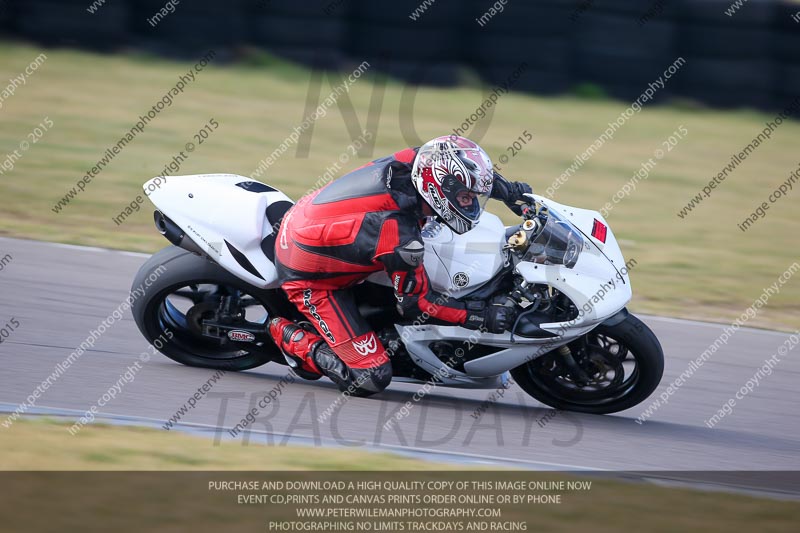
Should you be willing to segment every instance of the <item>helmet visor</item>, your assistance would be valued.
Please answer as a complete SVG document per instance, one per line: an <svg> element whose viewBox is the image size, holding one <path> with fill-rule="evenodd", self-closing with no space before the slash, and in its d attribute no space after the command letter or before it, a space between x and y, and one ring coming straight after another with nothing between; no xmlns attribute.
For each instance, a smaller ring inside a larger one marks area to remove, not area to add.
<svg viewBox="0 0 800 533"><path fill-rule="evenodd" d="M480 217L482 213L489 196L488 192L472 190L462 183L457 177L452 174L447 174L442 180L442 190L451 207L457 215L465 219L470 223L476 223Z"/></svg>

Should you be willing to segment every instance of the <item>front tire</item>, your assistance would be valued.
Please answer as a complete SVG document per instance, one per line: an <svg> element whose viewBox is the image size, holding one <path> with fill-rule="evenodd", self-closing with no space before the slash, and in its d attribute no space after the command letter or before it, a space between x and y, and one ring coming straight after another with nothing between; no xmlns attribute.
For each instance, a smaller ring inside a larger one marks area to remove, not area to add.
<svg viewBox="0 0 800 533"><path fill-rule="evenodd" d="M638 318L630 313L623 321L611 326L602 324L584 336L568 344L572 355L566 356L557 349L510 371L511 375L519 386L538 401L557 409L595 414L609 414L630 408L645 400L657 388L663 375L664 359L662 348L654 333Z"/></svg>
<svg viewBox="0 0 800 533"><path fill-rule="evenodd" d="M277 316L285 311L286 297L278 290L260 289L237 278L212 261L175 246L169 246L156 253L141 266L132 284L132 294L137 295L132 307L134 320L143 336L165 355L175 361L189 366L236 371L247 370L264 364L276 358L282 359L279 349L270 339L249 343L232 341L226 337L212 338L202 335L202 322L216 311L221 297L233 295L249 306L246 311L249 323L254 325L265 324L267 317ZM251 318L250 314L263 316L259 322Z"/></svg>

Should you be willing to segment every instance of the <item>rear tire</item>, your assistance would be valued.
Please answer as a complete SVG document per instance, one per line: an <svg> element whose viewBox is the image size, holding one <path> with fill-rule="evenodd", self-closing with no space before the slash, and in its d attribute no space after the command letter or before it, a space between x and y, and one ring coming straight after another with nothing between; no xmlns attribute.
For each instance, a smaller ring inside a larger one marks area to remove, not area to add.
<svg viewBox="0 0 800 533"><path fill-rule="evenodd" d="M212 261L175 246L169 246L156 253L141 266L132 284L132 293L144 286L144 295L138 294L132 306L133 317L140 331L150 344L161 345L159 351L171 359L188 366L237 371L250 369L264 364L276 358L283 360L280 351L272 341L248 344L241 342L205 337L200 334L197 323L202 316L190 310L183 314L168 298L185 287L215 286L221 291L238 291L252 298L256 303L255 307L263 307L267 316L276 316L285 311L286 297L278 290L260 289L237 278ZM183 291L205 297L209 309L213 308L214 293ZM197 302L192 301L193 307L197 307Z"/></svg>
<svg viewBox="0 0 800 533"><path fill-rule="evenodd" d="M595 414L608 414L628 409L644 401L658 386L663 374L664 360L662 348L654 333L640 320L630 313L621 323L611 326L601 324L585 336L569 344L577 361L585 354L600 360L602 365L587 366L587 374L592 367L600 373L598 366L606 371L604 377L613 371L614 379L608 388L581 387L568 372L558 351L551 352L512 370L511 375L519 386L535 399L547 405L558 409ZM631 370L626 377L622 370Z"/></svg>

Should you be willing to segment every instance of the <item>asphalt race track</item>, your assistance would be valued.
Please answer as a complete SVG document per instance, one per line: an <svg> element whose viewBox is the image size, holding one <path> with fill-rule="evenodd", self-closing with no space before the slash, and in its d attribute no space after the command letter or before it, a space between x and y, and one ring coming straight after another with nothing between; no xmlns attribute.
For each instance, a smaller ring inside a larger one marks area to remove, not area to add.
<svg viewBox="0 0 800 533"><path fill-rule="evenodd" d="M471 462L509 462L534 468L638 470L800 470L800 425L798 421L800 362L791 350L771 373L711 430L703 424L748 381L762 364L787 340L788 334L742 328L643 424L635 422L645 405L608 417L555 412L530 398L515 385L478 420L472 414L493 391L435 388L391 429L383 426L421 386L397 383L373 399L351 399L335 415L319 424L316 420L340 395L327 379L314 382L298 381L284 385L277 400L260 411L251 433L236 438L243 443L310 443L345 446L402 447L416 453L460 457ZM135 272L145 259L145 255L0 238L0 256L12 256L0 271L0 326L14 319L19 323L0 346L0 402L8 410L21 403L126 297ZM148 347L128 311L41 396L35 406L83 413L109 390ZM131 416L154 420L160 427L212 376L213 371L184 367L159 354L152 357L100 412L109 415ZM225 374L181 421L223 429L217 434L224 437L288 372L285 366L270 364L248 372ZM666 355L665 377L656 396L720 335L724 326L655 317L643 317L660 338ZM0 413L0 432L14 430L1 426L8 413Z"/></svg>

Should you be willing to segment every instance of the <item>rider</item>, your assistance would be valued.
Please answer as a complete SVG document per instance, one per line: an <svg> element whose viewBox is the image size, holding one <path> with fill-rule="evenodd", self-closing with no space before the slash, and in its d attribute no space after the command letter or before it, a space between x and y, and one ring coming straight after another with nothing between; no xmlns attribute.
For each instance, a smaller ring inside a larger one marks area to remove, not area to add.
<svg viewBox="0 0 800 533"><path fill-rule="evenodd" d="M382 344L358 310L350 288L374 272L385 270L390 276L401 315L409 319L430 317L432 321L500 333L511 327L514 313L509 307L476 301L463 302L432 291L423 263L424 249L420 229L427 216L436 216L459 235L475 227L489 197L503 200L515 213L531 188L527 184L508 181L494 171L489 156L475 142L453 135L435 138L417 149L406 149L370 163L301 198L283 217L275 247L277 268L289 300L313 323L319 334L305 330L285 318L272 319L269 331L299 376L312 380L326 375L342 389L363 397L383 390L392 379L391 363Z"/></svg>

